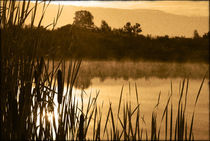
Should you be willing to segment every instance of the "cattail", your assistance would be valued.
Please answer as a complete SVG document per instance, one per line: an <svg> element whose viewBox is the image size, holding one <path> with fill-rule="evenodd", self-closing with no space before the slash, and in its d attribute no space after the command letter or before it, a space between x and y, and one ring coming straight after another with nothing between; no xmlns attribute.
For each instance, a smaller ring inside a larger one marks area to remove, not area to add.
<svg viewBox="0 0 210 141"><path fill-rule="evenodd" d="M78 137L79 135L79 140L84 140L84 117L82 113L80 116L79 130L79 134Z"/></svg>
<svg viewBox="0 0 210 141"><path fill-rule="evenodd" d="M44 59L42 56L39 64L37 70L35 70L34 74L35 80L35 84L36 84L35 88L37 95L37 99L39 103L41 100L41 96L40 89L39 84L40 86L40 82L42 71L44 64Z"/></svg>
<svg viewBox="0 0 210 141"><path fill-rule="evenodd" d="M35 69L34 73L35 81L36 86L35 84L35 90L37 94L37 99L39 103L41 100L41 95L39 87L39 77L37 72Z"/></svg>
<svg viewBox="0 0 210 141"><path fill-rule="evenodd" d="M60 105L62 101L63 87L62 74L62 72L59 68L57 75L58 89L58 102Z"/></svg>
<svg viewBox="0 0 210 141"><path fill-rule="evenodd" d="M39 78L41 74L43 69L44 63L44 59L45 58L41 57L40 63L38 67L38 76Z"/></svg>

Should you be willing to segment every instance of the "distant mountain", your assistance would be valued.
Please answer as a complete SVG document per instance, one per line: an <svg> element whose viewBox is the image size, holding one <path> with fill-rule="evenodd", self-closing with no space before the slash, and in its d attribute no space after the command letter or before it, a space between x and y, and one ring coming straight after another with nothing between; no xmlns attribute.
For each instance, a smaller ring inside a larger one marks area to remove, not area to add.
<svg viewBox="0 0 210 141"><path fill-rule="evenodd" d="M117 28L122 27L130 20L131 24L135 24L136 22L140 23L143 31L142 34L147 35L147 34L151 34L153 36L159 35L180 36L192 37L194 31L196 28L200 35L202 35L210 30L207 28L209 27L208 22L209 22L208 17L197 17L193 16L193 17L178 15L168 13L157 10L139 9L132 10L124 9L105 8L91 7L83 7L69 6L65 5L61 16L58 22L57 28L58 27L72 23L75 11L82 10L87 10L91 12L94 17L94 22L96 26L100 26L101 22L101 20L105 20L112 28ZM44 20L44 24L46 25L53 21L53 19L56 15L58 7L57 5L53 5L49 6Z"/></svg>

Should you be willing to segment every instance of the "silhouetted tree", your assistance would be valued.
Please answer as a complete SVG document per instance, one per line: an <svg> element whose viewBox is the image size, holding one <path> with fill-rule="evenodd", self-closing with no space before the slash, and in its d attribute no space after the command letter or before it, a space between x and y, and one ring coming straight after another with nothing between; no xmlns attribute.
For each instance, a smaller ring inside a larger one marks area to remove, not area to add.
<svg viewBox="0 0 210 141"><path fill-rule="evenodd" d="M81 57L85 59L94 59L98 60L109 59L127 59L136 60L140 59L154 61L168 61L183 62L187 61L194 62L203 62L208 63L209 58L209 54L208 39L210 34L206 33L201 36L195 34L198 38L187 38L183 36L179 36L171 37L167 35L163 36L157 36L153 37L150 35L145 36L139 34L141 30L136 30L142 27L137 24L132 25L128 23L125 26L128 31L131 31L131 35L125 32L124 26L119 28L114 28L109 32L102 32L103 27L106 29L110 26L104 21L101 26L97 28L99 32L95 32L95 30L84 30L75 26L69 24L54 30L54 31L43 30L42 28L38 28L28 29L26 26L23 30L24 34L27 38L32 37L29 31L32 30L32 31L36 30L43 33L44 39L40 43L40 47L36 50L38 50L38 55L42 56L46 55L52 58L62 56L66 58L74 58ZM81 84L81 88L90 85L88 84ZM137 33L138 36L134 37Z"/></svg>
<svg viewBox="0 0 210 141"><path fill-rule="evenodd" d="M197 30L194 30L194 38L200 38L200 37Z"/></svg>
<svg viewBox="0 0 210 141"><path fill-rule="evenodd" d="M210 38L210 32L206 33L203 35L203 38L208 39Z"/></svg>
<svg viewBox="0 0 210 141"><path fill-rule="evenodd" d="M131 34L137 35L141 32L142 32L141 28L139 23L136 23L136 24L132 26L130 22L127 22L125 26L124 27L124 32Z"/></svg>
<svg viewBox="0 0 210 141"><path fill-rule="evenodd" d="M111 28L105 20L102 20L101 23L101 30L107 32L107 31L111 31Z"/></svg>
<svg viewBox="0 0 210 141"><path fill-rule="evenodd" d="M75 14L73 25L77 25L78 26L87 28L92 27L94 26L94 22L93 21L94 17L93 16L90 12L85 10L80 10L82 11L76 11Z"/></svg>
<svg viewBox="0 0 210 141"><path fill-rule="evenodd" d="M133 28L133 33L137 35L141 32L142 32L142 30L139 23L137 23L133 26L132 30Z"/></svg>
<svg viewBox="0 0 210 141"><path fill-rule="evenodd" d="M124 27L124 31L127 33L132 33L132 27L130 22L127 22L125 26Z"/></svg>
<svg viewBox="0 0 210 141"><path fill-rule="evenodd" d="M71 29L72 25L70 24L66 24L68 25L65 25L57 29L58 30L69 31Z"/></svg>

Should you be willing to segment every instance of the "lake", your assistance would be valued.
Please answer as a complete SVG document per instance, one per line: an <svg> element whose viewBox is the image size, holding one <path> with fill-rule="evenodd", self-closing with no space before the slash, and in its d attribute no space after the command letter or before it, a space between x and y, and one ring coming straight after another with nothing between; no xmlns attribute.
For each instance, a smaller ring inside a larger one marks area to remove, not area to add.
<svg viewBox="0 0 210 141"><path fill-rule="evenodd" d="M129 79L128 81L121 79L113 80L115 79L107 79L102 82L99 78L95 78L91 81L92 85L84 91L88 94L83 98L85 98L84 102L87 103L89 98L90 94L95 95L97 91L101 91L98 98L97 103L101 107L103 102L102 114L103 113L102 117L102 121L106 121L106 116L108 112L109 106L109 102L111 102L114 112L117 112L122 85L124 85L122 101L131 101L133 107L137 106L135 88L135 83L137 84L138 92L138 97L140 102L140 106L141 116L145 116L144 117L146 124L143 124L143 127L149 131L151 124L152 111L157 103L160 91L161 91L160 102L158 109L158 124L160 123L162 115L170 93L171 89L171 80L172 82L173 92L172 96L173 106L175 111L177 111L177 107L179 98L179 87L180 83L183 79L182 78L166 79L153 78L145 79L143 78L135 80ZM203 86L198 102L196 106L195 113L194 125L193 127L195 139L207 140L209 136L209 92L208 81L206 80ZM188 125L190 125L193 110L196 97L202 80L193 80L193 79L189 81L189 89L187 97L187 108L186 112L188 121ZM80 90L77 90L78 92L77 96L79 97L78 100L80 99ZM164 137L164 128L162 128L162 137ZM177 116L176 112L174 112L174 116ZM130 94L129 91L129 84L130 86ZM90 129L90 135L91 133L91 127Z"/></svg>
<svg viewBox="0 0 210 141"><path fill-rule="evenodd" d="M140 105L141 128L144 130L143 137L145 140L145 131L147 130L149 138L150 137L150 133L152 114L153 110L157 112L157 128L161 127L160 136L161 139L165 139L165 133L164 120L161 124L161 118L171 92L171 83L172 85L172 96L169 105L173 104L173 129L175 126L175 120L177 115L178 103L180 95L180 86L185 76L189 76L189 83L187 95L186 115L188 128L188 133L189 133L193 110L195 109L195 113L193 129L193 134L195 139L206 140L209 138L209 85L208 74L205 80L196 106L195 105L195 101L204 75L208 68L208 64L190 63L180 63L136 62L128 62L107 61L102 62L98 61L84 61L81 66L78 79L77 80L77 88L74 88L73 93L78 101L81 108L81 87L84 88L83 96L84 100L84 111L86 108L88 103L88 99L90 96L94 97L99 91L99 95L97 101L97 107L100 108L102 115L102 130L103 130L110 104L111 103L115 119L117 119L117 114L120 96L122 88L123 86L123 91L120 115L120 117L123 117L123 110L122 108L126 101L131 103L133 111L137 105L137 102L135 84L137 85L138 97ZM93 127L93 123L90 123L88 130L87 138L92 138ZM160 99L158 108L154 108L158 101L159 93L160 95ZM185 99L185 88L182 100L183 102ZM102 136L102 138L106 139L106 135ZM185 82L185 87L186 89L186 80ZM108 127L112 125L109 123ZM122 126L119 124L115 126ZM168 128L168 135L169 133L169 126Z"/></svg>

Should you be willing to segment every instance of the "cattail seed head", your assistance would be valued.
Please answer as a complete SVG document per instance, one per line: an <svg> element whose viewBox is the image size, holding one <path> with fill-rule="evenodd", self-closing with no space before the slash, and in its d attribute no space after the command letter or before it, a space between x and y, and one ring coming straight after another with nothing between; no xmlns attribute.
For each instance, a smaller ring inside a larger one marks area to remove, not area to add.
<svg viewBox="0 0 210 141"><path fill-rule="evenodd" d="M84 117L82 113L80 116L79 130L79 140L84 140Z"/></svg>
<svg viewBox="0 0 210 141"><path fill-rule="evenodd" d="M63 89L63 85L62 76L62 72L59 68L57 75L58 89L58 102L60 105L62 101Z"/></svg>

